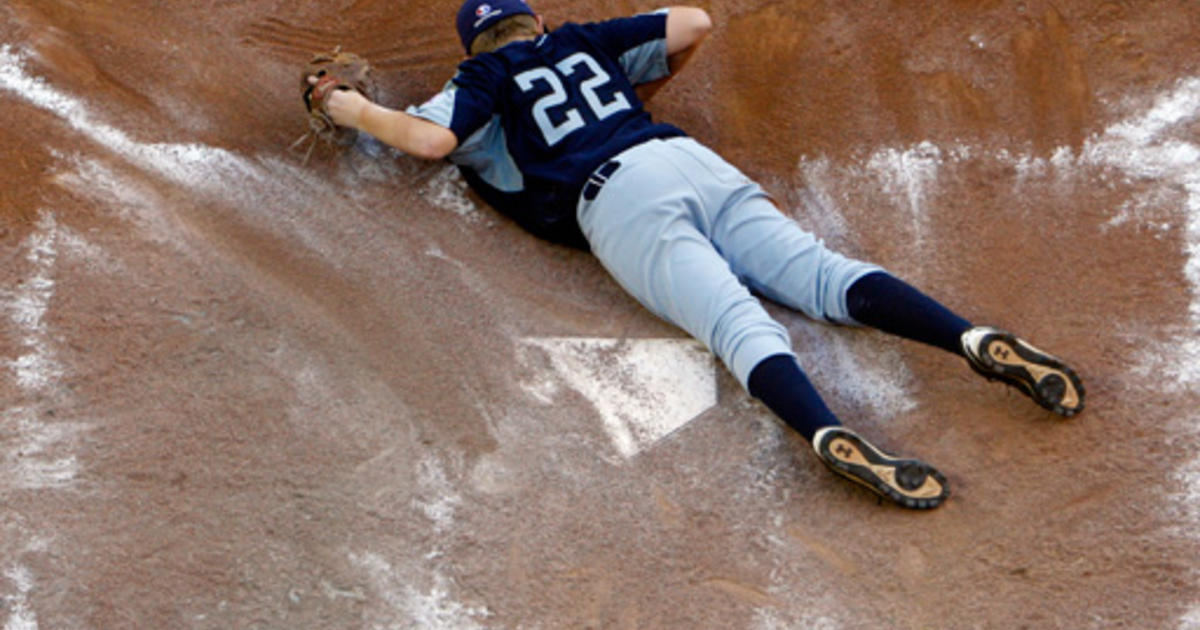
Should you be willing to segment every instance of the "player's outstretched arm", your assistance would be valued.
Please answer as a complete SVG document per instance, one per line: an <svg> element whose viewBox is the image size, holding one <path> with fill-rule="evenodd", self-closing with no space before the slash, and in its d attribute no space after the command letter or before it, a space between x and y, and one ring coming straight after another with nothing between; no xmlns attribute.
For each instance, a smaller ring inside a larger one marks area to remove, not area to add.
<svg viewBox="0 0 1200 630"><path fill-rule="evenodd" d="M404 112L387 108L372 102L356 91L338 90L328 95L325 108L337 125L354 127L407 154L426 159L441 159L457 148L457 138L452 131L434 123L408 114Z"/></svg>
<svg viewBox="0 0 1200 630"><path fill-rule="evenodd" d="M357 119L356 127L407 154L426 159L440 159L445 157L457 147L458 141L456 135L448 129L430 121L410 115L402 111L393 110L366 100Z"/></svg>
<svg viewBox="0 0 1200 630"><path fill-rule="evenodd" d="M667 16L666 31L667 54L669 60L683 53L688 53L705 38L712 28L712 21L707 12L700 8L679 6L670 8ZM676 70L673 62L672 71Z"/></svg>
<svg viewBox="0 0 1200 630"><path fill-rule="evenodd" d="M647 101L686 65L699 44L712 29L712 21L707 13L699 7L669 7L666 28L666 38L669 73L667 77L637 86L638 97L643 101Z"/></svg>

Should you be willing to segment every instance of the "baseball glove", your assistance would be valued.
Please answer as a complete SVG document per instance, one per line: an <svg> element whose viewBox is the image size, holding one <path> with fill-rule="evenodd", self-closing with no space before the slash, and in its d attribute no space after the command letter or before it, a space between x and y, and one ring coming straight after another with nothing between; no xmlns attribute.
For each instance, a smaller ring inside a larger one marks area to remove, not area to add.
<svg viewBox="0 0 1200 630"><path fill-rule="evenodd" d="M312 139L304 159L305 164L318 140L330 145L345 146L355 143L357 130L336 125L325 108L328 97L334 90L354 90L374 101L375 88L370 76L371 67L367 61L354 53L344 52L339 47L330 51L316 54L305 66L300 77L301 92L307 115L309 130L293 144L293 149L307 139ZM308 82L310 76L319 77L315 85Z"/></svg>

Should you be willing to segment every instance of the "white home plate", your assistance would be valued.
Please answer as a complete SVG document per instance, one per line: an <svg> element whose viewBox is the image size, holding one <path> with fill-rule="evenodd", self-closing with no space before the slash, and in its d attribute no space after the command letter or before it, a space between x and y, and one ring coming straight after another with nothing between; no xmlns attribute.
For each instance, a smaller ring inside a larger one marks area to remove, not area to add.
<svg viewBox="0 0 1200 630"><path fill-rule="evenodd" d="M547 352L556 375L589 400L599 413L605 429L619 453L626 458L636 455L716 404L716 378L714 357L701 343L685 339L556 338L526 338L522 342Z"/></svg>

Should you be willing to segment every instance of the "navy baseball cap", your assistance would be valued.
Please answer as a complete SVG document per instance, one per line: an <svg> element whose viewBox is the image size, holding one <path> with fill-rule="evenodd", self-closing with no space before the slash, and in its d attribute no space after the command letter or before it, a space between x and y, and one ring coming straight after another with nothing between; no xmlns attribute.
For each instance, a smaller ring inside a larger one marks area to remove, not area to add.
<svg viewBox="0 0 1200 630"><path fill-rule="evenodd" d="M457 15L456 24L459 35L464 47L469 55L471 44L478 35L500 20L509 17L522 14L535 15L532 9L522 0L466 0L461 7Z"/></svg>

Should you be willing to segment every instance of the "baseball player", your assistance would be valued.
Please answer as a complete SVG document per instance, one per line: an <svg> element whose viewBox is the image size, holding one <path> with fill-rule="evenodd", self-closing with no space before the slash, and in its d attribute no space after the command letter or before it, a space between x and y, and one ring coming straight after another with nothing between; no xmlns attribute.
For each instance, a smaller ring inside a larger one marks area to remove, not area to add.
<svg viewBox="0 0 1200 630"><path fill-rule="evenodd" d="M718 355L742 385L810 443L819 458L834 471L907 508L934 508L949 496L946 477L921 460L888 455L840 423L800 368L785 328L769 317L755 293L824 321L873 327L958 354L979 374L1011 384L1048 410L1069 417L1083 410L1084 389L1076 373L1059 360L1005 331L974 325L878 266L841 256L779 212L762 188L678 127L653 121L640 100L678 72L713 26L706 11L686 6L588 24L567 24L551 32L523 0L466 0L457 14L457 30L468 57L442 91L420 106L401 111L381 106L354 91L328 90L322 105L337 124L357 128L409 154L428 159L450 158L497 209L544 238L587 246L622 287L654 313L687 331Z"/></svg>

